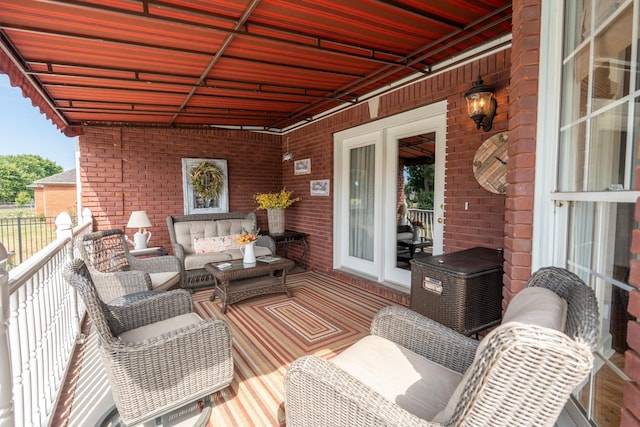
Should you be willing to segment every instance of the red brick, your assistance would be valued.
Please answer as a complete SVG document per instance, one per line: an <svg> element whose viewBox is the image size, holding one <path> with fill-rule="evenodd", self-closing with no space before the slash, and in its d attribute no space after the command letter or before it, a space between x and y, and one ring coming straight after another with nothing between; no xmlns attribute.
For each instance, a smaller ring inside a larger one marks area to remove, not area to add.
<svg viewBox="0 0 640 427"><path fill-rule="evenodd" d="M620 427L640 427L640 421L639 419L634 417L632 413L626 409L623 408L621 412L621 420Z"/></svg>
<svg viewBox="0 0 640 427"><path fill-rule="evenodd" d="M623 402L624 406L636 419L640 419L640 387L635 383L629 382L625 382L623 392Z"/></svg>
<svg viewBox="0 0 640 427"><path fill-rule="evenodd" d="M637 318L640 318L640 290L635 290L629 293L628 311L629 313Z"/></svg>
<svg viewBox="0 0 640 427"><path fill-rule="evenodd" d="M631 252L635 254L639 254L640 252L640 229L634 229L632 232Z"/></svg>
<svg viewBox="0 0 640 427"><path fill-rule="evenodd" d="M627 350L625 353L625 362L624 371L631 379L637 383L640 383L640 355L637 351Z"/></svg>
<svg viewBox="0 0 640 427"><path fill-rule="evenodd" d="M633 321L628 321L627 326L627 343L630 349L640 353L640 323Z"/></svg>
<svg viewBox="0 0 640 427"><path fill-rule="evenodd" d="M636 287L640 287L640 260L632 259L630 261L630 270L628 282L632 285Z"/></svg>

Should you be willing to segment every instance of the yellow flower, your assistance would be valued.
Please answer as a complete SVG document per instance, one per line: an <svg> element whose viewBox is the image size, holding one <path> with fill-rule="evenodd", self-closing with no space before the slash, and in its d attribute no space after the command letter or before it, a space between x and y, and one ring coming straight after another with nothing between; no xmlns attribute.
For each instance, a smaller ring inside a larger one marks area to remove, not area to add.
<svg viewBox="0 0 640 427"><path fill-rule="evenodd" d="M265 209L286 208L296 202L302 199L298 197L292 199L292 191L288 191L284 187L280 192L274 193L259 193L254 196L256 201L258 205L258 209Z"/></svg>

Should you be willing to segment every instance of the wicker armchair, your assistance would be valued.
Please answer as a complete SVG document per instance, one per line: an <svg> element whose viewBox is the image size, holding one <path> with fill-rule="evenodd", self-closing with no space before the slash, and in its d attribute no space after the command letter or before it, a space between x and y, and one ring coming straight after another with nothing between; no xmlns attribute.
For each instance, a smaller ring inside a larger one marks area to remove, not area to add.
<svg viewBox="0 0 640 427"><path fill-rule="evenodd" d="M191 295L186 289L159 293L125 306L110 306L101 301L84 262L77 258L69 264L65 271L65 278L81 295L98 334L101 355L109 379L114 400L121 419L128 425L144 422L203 398L229 385L233 377L233 365L230 330L224 320L217 318L202 319L192 311Z"/></svg>
<svg viewBox="0 0 640 427"><path fill-rule="evenodd" d="M314 356L303 356L291 365L285 377L285 407L287 426L518 426L523 425L552 426L573 390L588 376L593 364L593 353L598 337L598 313L595 293L575 275L563 269L545 268L532 275L527 286L538 288L521 294L545 293L557 300L558 330L524 321L530 313L511 321L505 321L479 342L406 308L397 306L385 307L373 319L370 335L362 339L330 361ZM516 305L517 295L510 305L527 308L531 304L532 297L521 298ZM398 393L390 392L408 375L415 378ZM547 305L539 303L537 317L546 317Z"/></svg>
<svg viewBox="0 0 640 427"><path fill-rule="evenodd" d="M122 297L130 294L149 291L158 291L167 290L182 283L184 272L182 265L175 256L166 256L142 259L138 259L130 254L123 231L116 229L90 233L84 236L78 246L81 255L90 272L101 299L112 304L120 305Z"/></svg>

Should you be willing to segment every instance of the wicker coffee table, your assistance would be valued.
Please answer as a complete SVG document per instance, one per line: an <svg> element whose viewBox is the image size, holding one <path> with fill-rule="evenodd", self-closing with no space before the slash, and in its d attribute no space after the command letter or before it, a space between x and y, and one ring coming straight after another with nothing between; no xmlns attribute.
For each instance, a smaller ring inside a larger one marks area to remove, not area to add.
<svg viewBox="0 0 640 427"><path fill-rule="evenodd" d="M227 306L242 300L256 296L273 293L285 292L289 298L291 294L286 285L286 273L295 266L295 261L282 257L277 256L278 260L270 263L257 260L255 266L245 266L241 260L229 261L232 266L225 269L218 268L219 262L206 264L204 268L213 276L215 284L214 290L210 298L212 302L216 296L220 297L222 304L222 314L226 313ZM276 275L279 271L282 274Z"/></svg>

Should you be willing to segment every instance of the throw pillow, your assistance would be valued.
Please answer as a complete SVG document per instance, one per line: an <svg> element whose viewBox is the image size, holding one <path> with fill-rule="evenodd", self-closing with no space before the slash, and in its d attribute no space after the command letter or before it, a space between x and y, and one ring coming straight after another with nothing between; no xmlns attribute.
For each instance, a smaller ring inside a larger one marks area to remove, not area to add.
<svg viewBox="0 0 640 427"><path fill-rule="evenodd" d="M235 249L239 248L239 244L237 242L238 235L230 235L226 236L195 238L194 241L194 252L198 254L222 252L231 249Z"/></svg>

